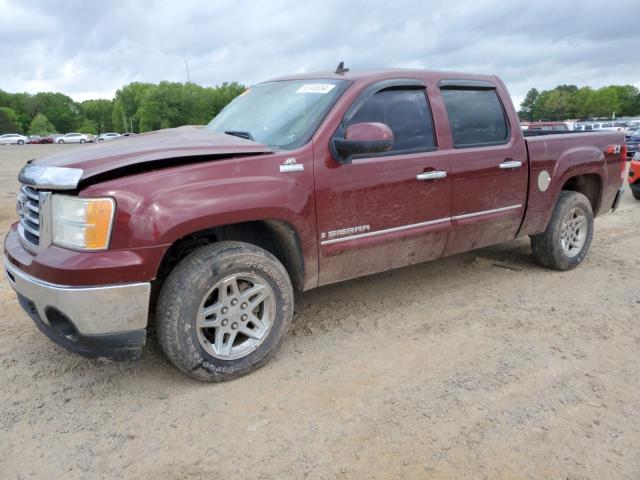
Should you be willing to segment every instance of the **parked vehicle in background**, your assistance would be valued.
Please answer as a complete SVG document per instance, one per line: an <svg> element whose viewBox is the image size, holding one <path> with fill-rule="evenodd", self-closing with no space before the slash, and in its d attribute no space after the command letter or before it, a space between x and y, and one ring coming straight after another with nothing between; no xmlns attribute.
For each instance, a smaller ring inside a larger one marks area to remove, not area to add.
<svg viewBox="0 0 640 480"><path fill-rule="evenodd" d="M640 151L636 151L636 152L632 158L631 163L629 168L628 179L629 185L633 196L636 200L640 200Z"/></svg>
<svg viewBox="0 0 640 480"><path fill-rule="evenodd" d="M80 144L88 143L93 141L93 137L87 134L75 133L68 133L56 139L56 143L62 144L67 143L82 143Z"/></svg>
<svg viewBox="0 0 640 480"><path fill-rule="evenodd" d="M83 355L119 360L138 358L146 341L149 313L153 310L159 343L169 359L184 373L203 381L227 380L249 373L267 362L286 332L294 311L294 292L435 259L523 237L530 237L533 256L540 265L558 270L572 270L585 259L593 236L594 217L615 210L621 198L626 165L623 133L554 134L525 138L505 84L495 76L397 69L355 74L339 68L336 72L296 75L258 84L231 102L205 127L190 126L152 132L123 141L69 150L27 164L20 173L19 220L5 237L5 272L23 307L43 333L62 346ZM504 295L517 295L517 285Z"/></svg>
<svg viewBox="0 0 640 480"><path fill-rule="evenodd" d="M31 144L40 144L42 139L42 137L37 135L29 135L26 143Z"/></svg>
<svg viewBox="0 0 640 480"><path fill-rule="evenodd" d="M99 142L112 140L122 137L120 136L123 136L118 133L110 132L112 133L105 133L98 136L97 138Z"/></svg>
<svg viewBox="0 0 640 480"><path fill-rule="evenodd" d="M0 136L0 145L6 145L15 144L22 145L28 142L28 137L20 134L5 134Z"/></svg>
<svg viewBox="0 0 640 480"><path fill-rule="evenodd" d="M532 131L538 131L551 132L549 131L562 132L569 131L568 126L563 122L533 122L528 124L525 124L523 130Z"/></svg>
<svg viewBox="0 0 640 480"><path fill-rule="evenodd" d="M639 149L640 145L640 131L636 131L636 132L626 138L627 154L628 158L632 158L636 153Z"/></svg>
<svg viewBox="0 0 640 480"><path fill-rule="evenodd" d="M612 122L596 122L592 124L593 130L600 130L619 131L623 131L627 126L626 122L616 122L610 121Z"/></svg>
<svg viewBox="0 0 640 480"><path fill-rule="evenodd" d="M63 136L62 134L51 134L47 136L42 138L40 143L45 144L50 144L57 143L57 139Z"/></svg>
<svg viewBox="0 0 640 480"><path fill-rule="evenodd" d="M575 125L574 126L573 131L583 131L581 132L589 131L593 131L593 126L592 124L580 123Z"/></svg>
<svg viewBox="0 0 640 480"><path fill-rule="evenodd" d="M138 134L136 133L130 132L126 132L120 135L124 137L132 136L136 136Z"/></svg>

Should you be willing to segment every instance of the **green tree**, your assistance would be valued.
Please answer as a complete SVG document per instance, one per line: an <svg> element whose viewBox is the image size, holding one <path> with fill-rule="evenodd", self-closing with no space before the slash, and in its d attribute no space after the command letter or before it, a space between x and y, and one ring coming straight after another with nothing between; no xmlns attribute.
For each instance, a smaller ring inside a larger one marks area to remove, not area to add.
<svg viewBox="0 0 640 480"><path fill-rule="evenodd" d="M87 119L93 122L99 132L102 133L113 131L113 121L112 117L113 113L113 101L105 99L99 99L95 100L87 100L81 103L82 112Z"/></svg>
<svg viewBox="0 0 640 480"><path fill-rule="evenodd" d="M610 118L615 112L620 112L620 103L615 89L608 87L604 87L597 90L590 95L584 107L585 109L586 117L599 117Z"/></svg>
<svg viewBox="0 0 640 480"><path fill-rule="evenodd" d="M13 133L22 133L22 130L16 119L17 117L15 112L11 108L5 107L0 107L0 134Z"/></svg>
<svg viewBox="0 0 640 480"><path fill-rule="evenodd" d="M97 134L97 127L94 121L85 118L80 124L77 128L78 133L93 134Z"/></svg>
<svg viewBox="0 0 640 480"><path fill-rule="evenodd" d="M520 110L518 113L518 115L521 120L532 121L533 119L533 113L534 107L536 100L539 95L539 91L535 88L531 88L527 93L524 99L520 105Z"/></svg>
<svg viewBox="0 0 640 480"><path fill-rule="evenodd" d="M31 122L29 129L29 134L33 135L37 135L44 136L57 132L54 126L45 115L41 113L37 113Z"/></svg>
<svg viewBox="0 0 640 480"><path fill-rule="evenodd" d="M133 82L128 84L116 91L112 114L112 123L113 129L120 132L131 131L131 123L133 123L133 131L139 133L139 119L137 113L146 94L150 90L157 88L155 84L137 82Z"/></svg>

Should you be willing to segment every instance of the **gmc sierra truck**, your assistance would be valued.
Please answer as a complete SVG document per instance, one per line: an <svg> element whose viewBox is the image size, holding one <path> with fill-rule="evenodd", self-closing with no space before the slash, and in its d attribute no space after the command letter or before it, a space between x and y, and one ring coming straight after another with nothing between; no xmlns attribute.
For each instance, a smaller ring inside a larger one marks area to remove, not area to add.
<svg viewBox="0 0 640 480"><path fill-rule="evenodd" d="M321 286L529 236L536 261L557 271L574 268L585 259L592 237L595 216L614 210L621 196L626 155L623 132L589 132L525 138L505 85L495 76L443 72L398 70L355 73L340 69L334 73L295 75L255 85L234 100L206 126L168 129L61 153L28 163L19 174L18 216L4 242L5 272L23 307L44 334L65 348L86 356L118 360L139 358L150 326L154 326L160 346L177 368L198 380L217 381L237 377L262 366L281 340L294 313L294 293Z"/></svg>

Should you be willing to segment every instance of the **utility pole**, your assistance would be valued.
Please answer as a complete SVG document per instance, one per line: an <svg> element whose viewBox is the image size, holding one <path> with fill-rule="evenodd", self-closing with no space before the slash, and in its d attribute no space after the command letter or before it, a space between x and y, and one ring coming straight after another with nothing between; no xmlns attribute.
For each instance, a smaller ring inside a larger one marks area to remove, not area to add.
<svg viewBox="0 0 640 480"><path fill-rule="evenodd" d="M185 58L184 63L185 61L185 65L187 76L187 84L190 84L190 74L188 66L188 62Z"/></svg>

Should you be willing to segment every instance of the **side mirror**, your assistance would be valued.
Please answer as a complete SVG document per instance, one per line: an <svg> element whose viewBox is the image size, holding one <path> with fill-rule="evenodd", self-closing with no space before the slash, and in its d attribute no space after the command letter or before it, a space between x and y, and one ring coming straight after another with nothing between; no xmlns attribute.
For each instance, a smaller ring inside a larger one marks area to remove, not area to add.
<svg viewBox="0 0 640 480"><path fill-rule="evenodd" d="M335 138L333 142L335 150L338 155L337 160L343 163L351 163L351 159L355 155L380 153L388 151L393 147L394 139L393 133L389 127L383 123L371 122L354 124L347 127L344 139L339 138Z"/></svg>

